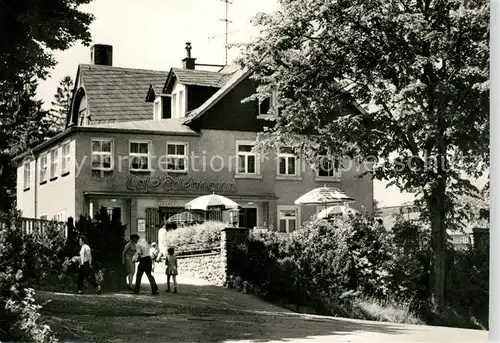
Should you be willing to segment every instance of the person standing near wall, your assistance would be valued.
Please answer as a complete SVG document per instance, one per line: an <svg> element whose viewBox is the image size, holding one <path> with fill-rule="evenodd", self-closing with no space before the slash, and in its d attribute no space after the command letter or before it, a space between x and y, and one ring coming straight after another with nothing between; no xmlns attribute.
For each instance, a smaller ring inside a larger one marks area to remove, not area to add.
<svg viewBox="0 0 500 343"><path fill-rule="evenodd" d="M136 247L139 237L137 234L133 234L130 236L130 240L125 246L122 253L122 262L125 266L126 271L127 275L127 282L129 290L133 290L133 277L135 273L135 261L133 261L133 257L136 252Z"/></svg>
<svg viewBox="0 0 500 343"><path fill-rule="evenodd" d="M136 253L138 256L138 263L136 279L135 290L132 292L139 295L142 277L145 272L148 278L148 279L151 286L152 294L157 296L158 292L158 287L156 283L155 279L152 274L152 264L153 262L149 253L149 247L147 241L143 238L138 241L136 248Z"/></svg>
<svg viewBox="0 0 500 343"><path fill-rule="evenodd" d="M167 224L167 221L165 217L163 226L159 229L158 234L158 245L160 252L160 254L166 254L165 237L165 236L167 232L166 226Z"/></svg>

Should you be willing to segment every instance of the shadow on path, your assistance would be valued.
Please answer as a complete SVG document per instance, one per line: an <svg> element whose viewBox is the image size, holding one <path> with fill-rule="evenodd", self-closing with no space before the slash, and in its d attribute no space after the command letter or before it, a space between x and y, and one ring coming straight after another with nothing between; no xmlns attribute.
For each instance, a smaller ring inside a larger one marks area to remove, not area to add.
<svg viewBox="0 0 500 343"><path fill-rule="evenodd" d="M265 302L253 296L235 292L222 287L218 287L201 280L179 277L178 294L165 293L164 276L158 274L154 275L160 287L160 295L152 296L146 277L141 287L142 291L140 295L133 295L126 292L105 293L100 296L92 295L76 295L59 293L39 292L38 297L43 301L49 300L42 312L50 318L57 331L62 334L62 340L71 341L79 340L105 342L129 341L134 342L192 342L255 341L259 342L297 340L307 339L318 342L335 341L409 341L435 340L443 341L443 337L432 336L432 331L446 329L421 326L410 326L298 314ZM475 341L461 335L454 338L460 341ZM447 333L444 341L452 341ZM476 334L475 330L458 330L462 331L471 331Z"/></svg>

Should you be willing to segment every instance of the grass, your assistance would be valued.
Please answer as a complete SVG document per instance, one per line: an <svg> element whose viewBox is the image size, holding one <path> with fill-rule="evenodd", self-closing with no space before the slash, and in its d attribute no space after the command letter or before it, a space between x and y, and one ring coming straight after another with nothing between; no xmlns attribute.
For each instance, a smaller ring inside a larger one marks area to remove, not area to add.
<svg viewBox="0 0 500 343"><path fill-rule="evenodd" d="M399 302L389 299L383 301L375 298L366 297L362 297L353 301L354 312L357 314L355 318L387 322L405 324L415 324L420 325L425 324L410 308L409 303Z"/></svg>
<svg viewBox="0 0 500 343"><path fill-rule="evenodd" d="M469 310L469 315L466 310L458 311L454 308L449 306L440 314L429 311L423 311L418 314L410 309L409 303L399 302L392 299L388 299L384 301L368 297L362 297L353 301L352 318L404 324L442 326L469 329L488 330L487 325L483 325L484 320L477 319Z"/></svg>

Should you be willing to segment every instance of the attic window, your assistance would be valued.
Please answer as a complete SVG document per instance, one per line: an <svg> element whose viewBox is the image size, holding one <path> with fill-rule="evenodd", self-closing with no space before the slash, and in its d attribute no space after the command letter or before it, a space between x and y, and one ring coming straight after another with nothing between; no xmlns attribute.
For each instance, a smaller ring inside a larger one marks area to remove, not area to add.
<svg viewBox="0 0 500 343"><path fill-rule="evenodd" d="M269 114L270 106L270 100L271 99L267 98L262 101L259 100L259 115L265 115Z"/></svg>
<svg viewBox="0 0 500 343"><path fill-rule="evenodd" d="M87 112L85 108L79 111L80 126L89 125L90 117L89 119L86 115L86 111Z"/></svg>
<svg viewBox="0 0 500 343"><path fill-rule="evenodd" d="M273 116L272 110L277 106L277 92L273 91L270 97L263 100L258 100L258 118L264 119Z"/></svg>
<svg viewBox="0 0 500 343"><path fill-rule="evenodd" d="M153 118L156 120L162 119L162 113L163 103L162 105L163 100L161 96L157 96L154 102L154 114Z"/></svg>

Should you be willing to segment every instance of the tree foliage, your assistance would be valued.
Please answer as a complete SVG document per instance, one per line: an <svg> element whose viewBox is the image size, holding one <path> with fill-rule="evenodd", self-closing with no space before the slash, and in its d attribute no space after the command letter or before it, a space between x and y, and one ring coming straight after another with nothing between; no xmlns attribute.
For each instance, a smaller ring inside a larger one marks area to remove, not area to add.
<svg viewBox="0 0 500 343"><path fill-rule="evenodd" d="M0 210L6 211L12 206L15 193L15 166L10 163L15 155L40 143L44 138L53 136L54 130L53 122L48 112L42 109L42 102L35 99L37 82L47 77L51 68L55 66L56 62L52 54L53 50L66 50L79 40L86 45L91 41L89 26L94 19L93 15L78 10L80 5L89 3L93 0L60 0L35 2L31 1L0 0L0 31L8 34L8 39L2 39L0 43L0 200Z"/></svg>
<svg viewBox="0 0 500 343"><path fill-rule="evenodd" d="M55 128L59 131L63 130L65 126L66 117L70 111L73 94L73 81L70 76L66 76L61 80L54 96L56 100L52 104L52 109L51 113Z"/></svg>
<svg viewBox="0 0 500 343"><path fill-rule="evenodd" d="M16 175L16 166L12 162L13 157L33 147L56 134L50 113L42 108L42 101L35 99L37 84L36 80L31 79L21 81L0 96L9 101L5 103L0 102L0 158L2 169L0 175L0 212L8 212L12 205L15 199Z"/></svg>
<svg viewBox="0 0 500 343"><path fill-rule="evenodd" d="M3 39L0 43L0 94L18 81L21 76L30 75L39 79L43 79L48 76L48 70L57 64L52 54L52 50L68 50L77 40L87 45L91 42L89 27L94 18L92 14L86 13L79 10L79 6L93 1L91 0L75 0L31 1L3 0L0 3L0 31L8 34L9 39Z"/></svg>
<svg viewBox="0 0 500 343"><path fill-rule="evenodd" d="M255 18L262 34L244 48L239 64L252 70L252 77L259 82L258 92L244 101L263 99L275 92L278 98L275 121L268 131L259 135L257 150L272 147L278 143L291 145L306 158L310 158L326 147L335 157L348 156L377 162L369 173L375 178L389 181L404 191L415 193L423 206L423 216L430 221L432 230L433 294L436 306L440 308L444 303L446 228L457 223L453 221L458 196L476 188L468 181L468 176L478 176L489 162L489 5L487 1L377 0L280 0L280 9L272 14L260 14ZM297 139L297 133L305 134L307 139ZM357 103L368 109L363 111Z"/></svg>
<svg viewBox="0 0 500 343"><path fill-rule="evenodd" d="M0 335L4 341L24 341L46 343L56 342L54 334L41 318L40 311L41 306L36 304L32 287L37 287L47 280L52 272L58 268L60 255L63 248L65 239L61 227L54 222L45 224L43 232L36 229L31 234L23 233L21 222L19 218L20 214L14 210L0 218L0 279Z"/></svg>

